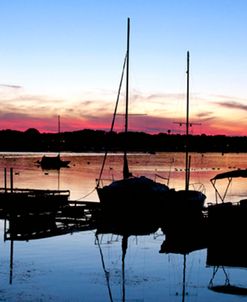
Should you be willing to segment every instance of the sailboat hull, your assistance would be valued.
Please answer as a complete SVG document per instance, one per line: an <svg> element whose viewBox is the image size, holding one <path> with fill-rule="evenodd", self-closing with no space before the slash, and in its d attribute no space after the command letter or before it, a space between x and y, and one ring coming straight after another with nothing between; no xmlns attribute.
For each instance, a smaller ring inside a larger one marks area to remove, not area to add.
<svg viewBox="0 0 247 302"><path fill-rule="evenodd" d="M171 220L175 217L182 215L195 215L202 211L206 197L202 192L187 190L176 191L162 184L153 181L143 176L116 181L107 186L97 189L98 194L104 216L108 216L108 218L115 218L117 220L124 220L125 223L138 222L145 221L155 221L162 225L166 222Z"/></svg>
<svg viewBox="0 0 247 302"><path fill-rule="evenodd" d="M173 192L170 204L170 206L175 206L175 207L179 206L179 209L177 207L177 210L184 210L191 212L192 211L196 211L200 210L201 211L203 209L206 197L202 192L194 190L179 190Z"/></svg>
<svg viewBox="0 0 247 302"><path fill-rule="evenodd" d="M114 204L119 207L124 206L131 205L131 207L138 206L136 207L147 205L151 206L157 204L164 204L168 207L175 207L179 204L181 206L186 206L186 208L196 209L201 209L203 208L206 197L202 192L194 190L182 190L176 191L163 184L157 183L143 176L136 178L138 177L116 181L107 186L101 188L97 188L98 195L101 203L104 205L114 206Z"/></svg>
<svg viewBox="0 0 247 302"><path fill-rule="evenodd" d="M133 177L126 179L115 181L109 185L102 188L97 188L98 195L101 203L105 206L112 206L116 205L118 207L123 208L121 207L131 206L131 208L137 207L138 208L146 206L152 206L154 203L157 204L157 202L162 202L162 195L169 193L169 188L165 185L155 182L143 176L139 177Z"/></svg>
<svg viewBox="0 0 247 302"><path fill-rule="evenodd" d="M66 161L61 159L59 155L54 157L48 156L43 156L42 158L38 163L41 167L43 169L59 169L63 167L68 167L70 161Z"/></svg>

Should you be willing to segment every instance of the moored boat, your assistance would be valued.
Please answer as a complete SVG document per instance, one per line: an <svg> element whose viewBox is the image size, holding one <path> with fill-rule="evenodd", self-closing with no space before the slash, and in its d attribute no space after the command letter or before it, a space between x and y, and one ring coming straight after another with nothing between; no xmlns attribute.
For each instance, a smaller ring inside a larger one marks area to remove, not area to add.
<svg viewBox="0 0 247 302"><path fill-rule="evenodd" d="M163 197L170 193L169 187L164 184L158 183L144 176L136 177L129 171L127 155L127 148L125 145L123 157L123 179L114 181L109 185L101 186L101 180L107 153L106 151L102 167L96 188L98 193L99 199L104 209L116 215L128 214L129 218L131 214L136 219L138 218L137 213L147 214L145 217L153 217L152 210L157 212L159 204L166 198ZM123 68L118 97L119 98L124 72L126 68L126 88L125 111L125 137L127 142L128 134L128 117L129 85L129 47L130 25L130 20L128 17L127 28L127 50ZM113 131L114 123L117 110L118 100L117 101L114 113L111 131Z"/></svg>
<svg viewBox="0 0 247 302"><path fill-rule="evenodd" d="M115 181L108 185L102 186L102 175L107 155L107 150L105 154L99 178L98 177L96 188L100 202L104 210L108 211L111 215L123 216L127 224L132 214L133 220L142 218L149 219L162 219L171 214L175 216L178 211L186 211L194 214L195 211L202 211L206 197L203 192L189 189L190 158L188 154L188 146L186 146L186 163L185 190L176 190L165 184L158 183L144 176L134 176L129 170L127 152L128 126L129 76L129 43L130 21L128 18L127 33L127 49L117 100L110 132L112 132L114 125L124 72L126 67L126 88L125 111L125 134L126 143L124 147L123 162L123 178ZM187 90L187 107L186 134L188 138L189 121L188 116L188 107L189 99ZM189 75L189 53L187 53L188 57L187 84ZM164 210L165 214L161 214Z"/></svg>
<svg viewBox="0 0 247 302"><path fill-rule="evenodd" d="M47 169L47 170L51 169L55 169L57 170L63 167L68 167L70 162L71 161L66 160L62 160L60 156L60 154L56 155L58 156L49 156L45 155L41 158L42 159L36 162L40 165L40 167L43 169Z"/></svg>
<svg viewBox="0 0 247 302"><path fill-rule="evenodd" d="M51 156L43 155L43 157L39 160L36 162L42 169L46 170L50 170L54 169L55 170L59 170L60 168L69 167L70 161L61 159L60 152L59 150L59 153L55 156ZM58 116L58 128L59 144L60 146L60 116ZM60 147L59 145L59 149L60 151Z"/></svg>

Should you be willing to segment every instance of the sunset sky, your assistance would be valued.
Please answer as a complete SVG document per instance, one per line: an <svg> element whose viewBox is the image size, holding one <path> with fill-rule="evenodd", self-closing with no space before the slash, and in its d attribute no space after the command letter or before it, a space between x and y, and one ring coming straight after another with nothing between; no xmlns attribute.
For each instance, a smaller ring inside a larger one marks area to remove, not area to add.
<svg viewBox="0 0 247 302"><path fill-rule="evenodd" d="M130 130L154 133L164 132L183 133L185 128L173 122L181 122L185 120L186 66L186 51L190 51L191 62L190 69L190 112L191 122L199 123L191 128L193 134L206 134L247 135L247 0L241 0L78 0L0 0L0 129L25 130L29 128L35 128L42 132L57 132L57 115L61 115L61 131L72 131L86 128L109 130L115 104L126 47L126 37L127 17L131 22L130 56ZM116 128L122 130L120 121ZM125 88L120 99L124 100ZM119 113L124 112L120 106Z"/></svg>

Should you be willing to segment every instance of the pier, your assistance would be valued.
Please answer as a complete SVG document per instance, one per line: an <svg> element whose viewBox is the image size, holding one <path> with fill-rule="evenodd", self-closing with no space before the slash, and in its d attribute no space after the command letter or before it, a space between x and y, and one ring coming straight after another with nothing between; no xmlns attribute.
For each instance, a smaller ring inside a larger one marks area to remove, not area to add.
<svg viewBox="0 0 247 302"><path fill-rule="evenodd" d="M4 186L0 190L0 219L4 219L4 236L5 240L28 240L54 236L79 231L87 230L95 228L94 217L100 206L99 202L87 201L70 200L70 190L49 190L22 188L14 188L13 173L13 168L10 168L9 179L9 185L8 187L7 170L8 169L4 168Z"/></svg>
<svg viewBox="0 0 247 302"><path fill-rule="evenodd" d="M1 219L4 219L4 240L28 240L44 238L82 231L92 230L96 228L96 222L97 212L100 208L98 202L93 202L87 201L83 202L71 201L68 204L56 210L42 211L37 211L23 210L19 213L15 212L5 212L5 215L1 215Z"/></svg>

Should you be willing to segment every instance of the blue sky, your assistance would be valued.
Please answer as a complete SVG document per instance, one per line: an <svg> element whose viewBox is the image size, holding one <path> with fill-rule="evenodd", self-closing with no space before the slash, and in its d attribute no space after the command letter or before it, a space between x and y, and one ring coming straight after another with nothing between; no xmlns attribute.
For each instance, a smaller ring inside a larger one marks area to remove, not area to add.
<svg viewBox="0 0 247 302"><path fill-rule="evenodd" d="M192 131L196 133L244 135L247 122L247 41L246 37L247 9L247 2L243 0L186 1L146 0L107 0L14 0L8 1L0 0L0 129L8 128L24 130L33 126L42 131L56 131L56 115L60 113L63 130L74 130L86 128L107 129L110 123L126 48L126 31L127 17L131 18L130 89L131 109L133 113L139 113L144 115L132 120L132 129L152 132L181 131L174 126L173 121L184 118L186 79L186 51L190 50L191 60L191 117L193 121L199 122L203 125Z"/></svg>

